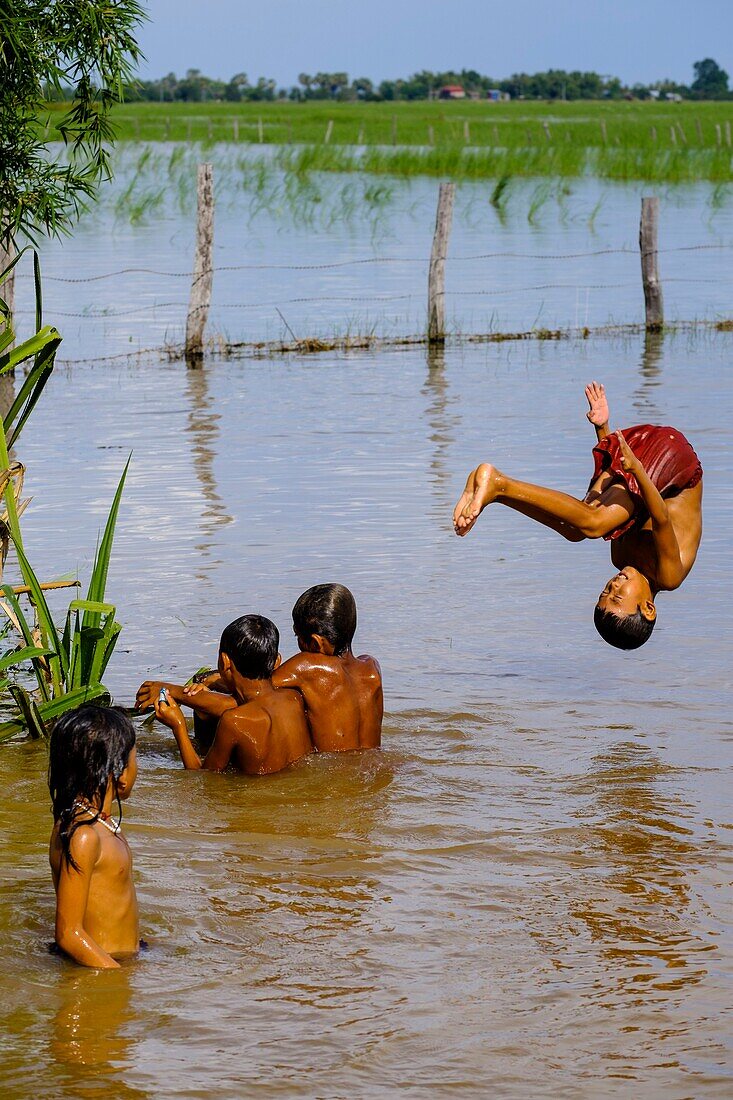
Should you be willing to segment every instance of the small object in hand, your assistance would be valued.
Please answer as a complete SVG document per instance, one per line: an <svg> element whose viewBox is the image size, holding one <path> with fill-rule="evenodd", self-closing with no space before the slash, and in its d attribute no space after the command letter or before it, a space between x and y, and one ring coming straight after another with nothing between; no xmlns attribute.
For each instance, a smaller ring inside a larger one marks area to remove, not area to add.
<svg viewBox="0 0 733 1100"><path fill-rule="evenodd" d="M159 704L168 702L167 690L163 687L161 688L159 693L158 700Z"/></svg>

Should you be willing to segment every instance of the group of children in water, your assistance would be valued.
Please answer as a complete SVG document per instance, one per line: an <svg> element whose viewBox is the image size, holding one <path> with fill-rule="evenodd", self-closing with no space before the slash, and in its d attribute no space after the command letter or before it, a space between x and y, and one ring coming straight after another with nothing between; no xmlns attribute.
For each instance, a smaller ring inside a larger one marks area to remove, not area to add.
<svg viewBox="0 0 733 1100"><path fill-rule="evenodd" d="M264 615L244 615L228 625L221 636L217 670L185 686L153 680L142 683L135 702L139 711L153 709L157 718L172 730L185 768L220 772L230 765L243 774L258 776L275 773L313 752L333 752L380 747L383 710L382 680L378 662L371 656L355 657L351 650L357 616L352 593L341 584L320 584L304 592L293 608L293 625L300 652L281 664L278 629ZM120 829L122 802L130 796L137 773L135 730L128 716L120 709L85 705L60 718L51 735L49 777L54 823L50 844L50 860L56 895L55 946L80 964L98 968L117 968L121 959L136 954L140 947L138 912L129 846ZM191 739L181 705L193 709L201 756ZM116 802L118 821L111 816Z"/></svg>
<svg viewBox="0 0 733 1100"><path fill-rule="evenodd" d="M380 668L374 657L354 657L351 647L356 627L356 606L350 591L340 584L321 584L307 590L294 605L293 624L300 653L280 664L278 628L262 615L246 615L232 622L222 633L217 671L186 685L147 680L137 692L137 710L151 710L173 732L185 768L219 772L229 766L251 776L279 771L310 753L376 748L380 745L383 704ZM620 649L636 649L648 640L656 622L656 594L680 587L695 562L702 534L702 465L688 440L673 427L646 424L611 432L605 387L593 381L586 388L587 416L596 433L593 476L583 499L510 477L492 465L482 464L471 472L453 515L455 533L465 537L488 504L503 504L575 543L602 537L611 542L611 560L618 570L595 601L594 624L605 641ZM56 946L83 965L110 968L139 949L138 918L129 847L120 830L121 802L129 796L136 778L135 733L129 718L118 709L84 706L60 719L52 733L49 779L55 823L51 839L50 858L57 898ZM192 708L200 753L192 742L181 706ZM120 811L117 823L110 817L115 801Z"/></svg>

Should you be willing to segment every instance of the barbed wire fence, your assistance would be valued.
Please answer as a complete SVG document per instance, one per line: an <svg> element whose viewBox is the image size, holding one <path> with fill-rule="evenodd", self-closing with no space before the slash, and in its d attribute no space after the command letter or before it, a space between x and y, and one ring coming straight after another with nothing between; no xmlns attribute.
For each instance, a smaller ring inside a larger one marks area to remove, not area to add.
<svg viewBox="0 0 733 1100"><path fill-rule="evenodd" d="M123 309L109 308L53 311L53 317L87 319L123 318L156 311L186 310L186 339L112 355L94 356L92 360L76 359L65 362L99 361L157 355L196 364L204 354L274 354L280 352L313 352L333 348L358 348L372 345L443 344L448 340L491 341L538 339L558 339L575 335L648 331L706 326L733 331L733 320L716 318L665 323L661 280L658 268L659 255L733 250L733 243L704 243L658 248L659 202L655 197L642 199L638 250L627 246L566 252L495 250L448 257L455 188L453 183L440 183L431 257L379 255L315 263L243 263L215 265L212 257L214 206L211 164L202 164L198 176L196 242L193 269L173 271L144 266L130 266L87 276L45 275L44 282L74 285L94 284L131 275L144 275L162 279L191 281L189 299L162 300ZM427 280L426 308L427 323L423 332L407 331L391 337L365 332L325 340L315 335L297 337L280 310L283 306L319 303L380 305L415 301L415 293L385 294L305 295L217 304L216 310L252 311L268 308L277 311L292 340L226 340L219 336L204 337L212 301L213 275L228 272L325 272L379 265L416 265L425 269ZM645 300L644 322L615 322L599 326L580 325L552 328L534 326L517 331L447 332L445 298L497 298L550 290L603 290L640 288ZM641 281L587 283L547 281L517 286L445 291L445 266L501 260L561 262L617 255L639 255ZM664 283L720 285L720 278L669 276Z"/></svg>

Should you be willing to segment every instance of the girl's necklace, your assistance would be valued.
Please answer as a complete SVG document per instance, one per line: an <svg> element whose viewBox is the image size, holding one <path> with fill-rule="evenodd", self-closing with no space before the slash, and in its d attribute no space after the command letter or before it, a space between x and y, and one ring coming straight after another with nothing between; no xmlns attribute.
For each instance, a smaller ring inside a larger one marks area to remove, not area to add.
<svg viewBox="0 0 733 1100"><path fill-rule="evenodd" d="M104 826L114 834L118 834L120 829L120 823L111 821L110 816L102 811L98 811L93 807L87 803L80 800L75 800L72 805L72 809L76 809L84 812L94 817Z"/></svg>

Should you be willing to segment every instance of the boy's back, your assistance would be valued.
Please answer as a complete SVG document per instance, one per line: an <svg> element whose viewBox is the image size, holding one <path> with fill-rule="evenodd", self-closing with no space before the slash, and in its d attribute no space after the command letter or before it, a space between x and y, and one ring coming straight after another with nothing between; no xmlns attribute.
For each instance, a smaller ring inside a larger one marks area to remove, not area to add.
<svg viewBox="0 0 733 1100"><path fill-rule="evenodd" d="M213 744L204 761L204 768L208 770L221 770L230 762L244 774L261 775L279 771L310 753L313 748L301 698L295 690L272 690L224 713L219 722Z"/></svg>
<svg viewBox="0 0 733 1100"><path fill-rule="evenodd" d="M370 656L355 657L350 652L341 656L319 653L303 652L287 660L274 674L273 683L278 689L297 688L304 700L310 732L316 749L321 752L341 751L379 747L381 742L381 728L383 713L383 699L381 673L378 662Z"/></svg>

